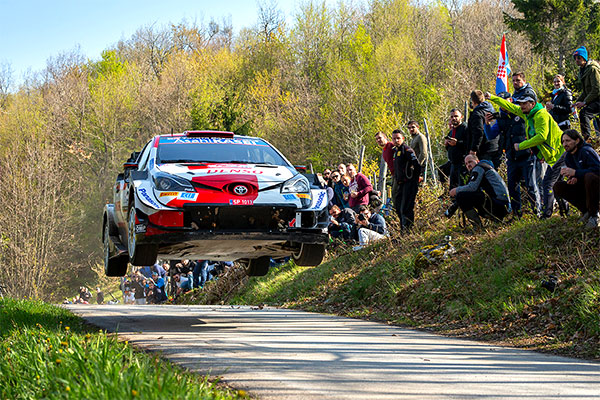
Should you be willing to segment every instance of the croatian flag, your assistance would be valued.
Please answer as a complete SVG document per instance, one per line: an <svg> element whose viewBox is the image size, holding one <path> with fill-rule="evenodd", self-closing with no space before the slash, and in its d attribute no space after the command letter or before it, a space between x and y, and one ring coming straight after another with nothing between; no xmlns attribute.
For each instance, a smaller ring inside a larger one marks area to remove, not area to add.
<svg viewBox="0 0 600 400"><path fill-rule="evenodd" d="M506 49L505 35L503 34L500 50L496 80L496 94L503 92L510 92L508 85L508 81L511 71L508 56Z"/></svg>

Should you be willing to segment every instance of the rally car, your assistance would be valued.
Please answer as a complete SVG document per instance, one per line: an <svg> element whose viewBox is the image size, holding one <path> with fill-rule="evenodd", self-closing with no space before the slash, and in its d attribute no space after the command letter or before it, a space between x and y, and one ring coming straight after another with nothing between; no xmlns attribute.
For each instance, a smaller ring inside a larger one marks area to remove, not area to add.
<svg viewBox="0 0 600 400"><path fill-rule="evenodd" d="M140 152L135 152L124 165L124 172L118 175L114 188L114 203L105 205L103 217L103 238L105 271L107 276L124 276L129 262L134 266L153 265L157 260L204 259L219 261L239 261L246 264L248 275L265 275L271 258L293 257L297 265L312 266L320 264L326 251L328 217L326 192L317 182L312 182L306 175L299 173L281 153L262 138L235 135L231 132L205 131L187 131L179 134L162 135L152 138Z"/></svg>

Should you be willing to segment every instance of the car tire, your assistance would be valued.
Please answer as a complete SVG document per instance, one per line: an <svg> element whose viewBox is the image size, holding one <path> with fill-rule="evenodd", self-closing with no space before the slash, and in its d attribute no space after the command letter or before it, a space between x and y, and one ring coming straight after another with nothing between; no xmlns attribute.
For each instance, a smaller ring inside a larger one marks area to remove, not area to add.
<svg viewBox="0 0 600 400"><path fill-rule="evenodd" d="M110 247L110 236L116 229L116 227L111 227L111 223L108 219L105 223L103 238L104 254L104 262L105 272L106 276L114 277L118 277L123 276L127 273L128 261L129 261L127 255L123 256L115 257L111 258Z"/></svg>
<svg viewBox="0 0 600 400"><path fill-rule="evenodd" d="M267 274L270 266L270 256L264 256L254 259L250 259L247 266L246 271L248 276L263 276Z"/></svg>
<svg viewBox="0 0 600 400"><path fill-rule="evenodd" d="M292 254L295 264L299 266L318 266L322 261L325 255L326 248L324 244L312 244L302 243L297 253Z"/></svg>
<svg viewBox="0 0 600 400"><path fill-rule="evenodd" d="M135 266L147 266L155 264L158 256L158 249L157 245L151 244L141 244L137 243L135 230L136 220L136 210L133 204L129 207L128 224L128 230L127 245L129 256L129 262Z"/></svg>

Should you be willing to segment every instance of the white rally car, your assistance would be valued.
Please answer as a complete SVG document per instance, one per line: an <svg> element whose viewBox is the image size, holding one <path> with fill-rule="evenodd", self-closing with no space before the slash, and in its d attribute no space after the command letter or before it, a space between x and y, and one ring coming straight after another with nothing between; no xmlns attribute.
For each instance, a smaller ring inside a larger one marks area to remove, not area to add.
<svg viewBox="0 0 600 400"><path fill-rule="evenodd" d="M103 238L105 271L108 276L122 276L126 274L128 262L138 266L154 264L157 259L205 259L219 261L240 261L246 263L249 276L267 274L270 259L292 256L297 265L312 266L320 264L326 251L328 217L326 191L300 173L273 147L263 139L236 135L230 132L202 131L188 131L181 134L161 135L150 140L141 152L133 154L117 178L114 190L114 204L105 205L103 220Z"/></svg>

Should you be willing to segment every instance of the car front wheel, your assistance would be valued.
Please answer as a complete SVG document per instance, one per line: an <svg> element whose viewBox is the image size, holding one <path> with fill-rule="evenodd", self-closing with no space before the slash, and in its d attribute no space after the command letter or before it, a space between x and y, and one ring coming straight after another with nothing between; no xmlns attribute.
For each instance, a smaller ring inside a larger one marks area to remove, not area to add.
<svg viewBox="0 0 600 400"><path fill-rule="evenodd" d="M158 247L153 244L143 244L137 243L137 239L136 228L137 222L135 206L132 204L129 209L128 224L128 244L129 262L135 266L146 266L153 265L156 261L158 254Z"/></svg>

